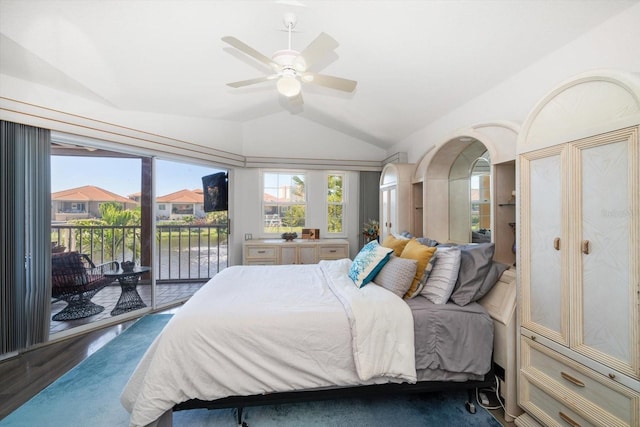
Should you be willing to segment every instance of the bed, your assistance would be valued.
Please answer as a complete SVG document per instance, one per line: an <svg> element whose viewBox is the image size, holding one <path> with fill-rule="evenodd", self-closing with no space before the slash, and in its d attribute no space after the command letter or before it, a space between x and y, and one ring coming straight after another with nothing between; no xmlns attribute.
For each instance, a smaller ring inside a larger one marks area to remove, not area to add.
<svg viewBox="0 0 640 427"><path fill-rule="evenodd" d="M205 407L210 408L237 407L239 424L242 416L242 408L254 405L367 394L483 387L495 383L492 372L493 322L485 309L475 302L460 306L453 303L435 304L421 295L406 301L375 282L358 288L348 274L353 262L347 258L310 265L264 266L236 266L225 269L209 281L178 311L146 352L122 393L121 402L131 414L131 426L171 425L171 411Z"/></svg>

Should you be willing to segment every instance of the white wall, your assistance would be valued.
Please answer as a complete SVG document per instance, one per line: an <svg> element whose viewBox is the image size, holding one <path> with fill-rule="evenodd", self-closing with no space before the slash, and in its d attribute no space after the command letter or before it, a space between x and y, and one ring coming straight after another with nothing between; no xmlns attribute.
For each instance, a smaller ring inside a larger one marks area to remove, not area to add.
<svg viewBox="0 0 640 427"><path fill-rule="evenodd" d="M268 237L262 234L263 217L260 202L262 196L261 177L262 169L254 168L236 168L229 179L232 193L230 214L232 222L233 246L229 248L232 259L229 263L234 265L242 263L242 246L245 234L250 233L256 239ZM322 228L326 221L324 202L326 194L326 188L325 171L317 170L307 171L306 189L308 197L307 214L307 228L320 228L320 238L326 238ZM359 174L355 172L346 172L346 193L345 191L347 215L345 229L350 246L350 251L352 258L357 252L360 227L358 223L358 206Z"/></svg>
<svg viewBox="0 0 640 427"><path fill-rule="evenodd" d="M403 151L407 151L409 162L416 162L430 147L448 140L458 129L468 127L478 123L506 120L522 123L538 101L559 84L578 74L594 69L609 68L640 72L640 3L600 25L589 32L515 75L494 88L420 130L388 150L388 154Z"/></svg>

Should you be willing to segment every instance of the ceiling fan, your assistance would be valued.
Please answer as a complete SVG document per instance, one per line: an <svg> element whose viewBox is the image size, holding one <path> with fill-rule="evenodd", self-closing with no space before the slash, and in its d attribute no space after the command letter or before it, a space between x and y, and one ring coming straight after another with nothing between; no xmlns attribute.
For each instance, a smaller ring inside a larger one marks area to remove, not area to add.
<svg viewBox="0 0 640 427"><path fill-rule="evenodd" d="M356 87L356 81L328 75L315 73L308 70L322 57L335 49L340 44L327 34L323 32L301 52L291 49L291 33L296 23L296 18L294 14L289 13L284 15L284 22L288 32L288 49L276 51L270 58L262 54L236 38L231 36L222 37L222 40L242 52L272 68L275 73L265 76L226 84L231 87L237 88L277 79L277 89L279 93L289 98L301 97L301 82L313 84L351 93Z"/></svg>

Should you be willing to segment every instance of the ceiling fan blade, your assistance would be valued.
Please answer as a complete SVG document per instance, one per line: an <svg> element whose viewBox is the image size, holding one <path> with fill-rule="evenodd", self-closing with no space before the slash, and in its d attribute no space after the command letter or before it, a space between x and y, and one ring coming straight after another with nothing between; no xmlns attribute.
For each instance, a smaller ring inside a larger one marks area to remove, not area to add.
<svg viewBox="0 0 640 427"><path fill-rule="evenodd" d="M357 81L321 74L309 72L302 74L302 82L310 83L322 86L347 92L353 92L357 85Z"/></svg>
<svg viewBox="0 0 640 427"><path fill-rule="evenodd" d="M270 58L266 56L234 37L230 36L224 36L222 40L246 54L263 63L276 70L280 70L280 65L275 62Z"/></svg>
<svg viewBox="0 0 640 427"><path fill-rule="evenodd" d="M254 84L260 83L278 78L279 74L274 74L272 75L240 81L229 83L226 85L234 88L237 88L246 86Z"/></svg>
<svg viewBox="0 0 640 427"><path fill-rule="evenodd" d="M338 42L326 33L323 32L310 43L300 54L296 61L297 61L296 65L299 71L304 71L308 69L316 62L329 52L334 50L339 46Z"/></svg>

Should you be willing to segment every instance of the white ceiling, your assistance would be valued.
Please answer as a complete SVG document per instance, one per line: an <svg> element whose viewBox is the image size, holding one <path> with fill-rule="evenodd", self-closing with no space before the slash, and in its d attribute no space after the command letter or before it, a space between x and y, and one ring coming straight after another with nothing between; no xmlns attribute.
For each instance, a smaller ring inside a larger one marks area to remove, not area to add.
<svg viewBox="0 0 640 427"><path fill-rule="evenodd" d="M386 149L421 128L486 91L632 5L638 0L382 1L142 1L68 0L64 1L0 0L0 73L49 86L119 109L242 122L273 119L281 127L283 114L293 115L322 125ZM301 50L323 31L341 43L333 55L311 70L359 81L355 92L349 94L304 83L303 87L304 107L293 107L276 92L274 81L239 89L228 88L225 83L258 77L271 72L264 66L221 41L221 36L234 36L267 56L288 46L282 18L286 12L296 13L298 20L292 39L292 49Z"/></svg>

